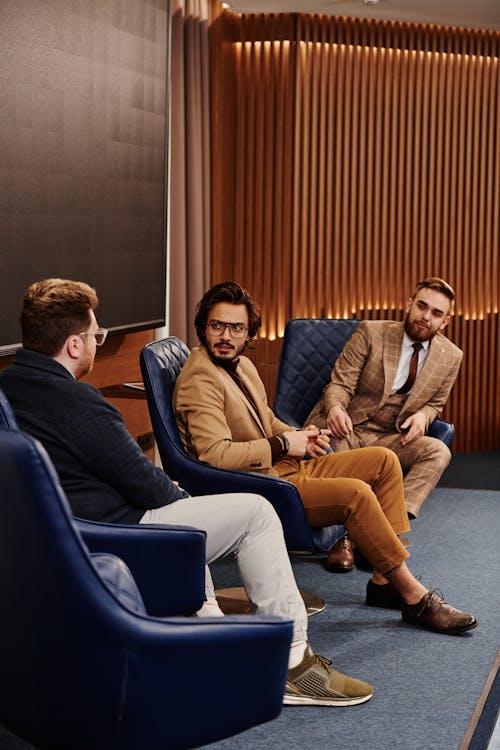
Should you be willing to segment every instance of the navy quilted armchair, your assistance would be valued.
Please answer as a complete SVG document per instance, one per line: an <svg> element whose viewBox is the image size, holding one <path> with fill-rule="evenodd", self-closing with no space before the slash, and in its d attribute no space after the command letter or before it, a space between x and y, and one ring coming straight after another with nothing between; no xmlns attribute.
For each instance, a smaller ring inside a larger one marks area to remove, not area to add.
<svg viewBox="0 0 500 750"><path fill-rule="evenodd" d="M8 729L34 745L52 750L172 750L199 747L276 717L281 710L293 624L280 618L251 616L202 619L180 617L161 619L148 615L132 577L123 562L110 554L92 559L71 516L69 507L47 454L38 442L20 432L4 429L0 431L0 475L2 479L2 501L0 505L0 599L2 603L2 636L0 640L0 720ZM162 573L150 568L158 587L162 586Z"/></svg>
<svg viewBox="0 0 500 750"><path fill-rule="evenodd" d="M200 608L205 598L205 533L197 529L179 525L147 525L115 524L76 519L75 522L90 552L111 553L125 560L141 590L142 598L150 614L163 617L179 614L189 614ZM17 422L4 392L0 388L0 429L18 430ZM160 589L150 570L162 570L162 585Z"/></svg>
<svg viewBox="0 0 500 750"><path fill-rule="evenodd" d="M189 457L184 449L178 432L172 404L173 391L177 377L189 353L187 346L178 337L169 337L146 345L141 353L141 367L152 425L163 466L167 473L192 495L214 494L228 492L248 492L260 494L270 501L281 520L288 550L313 552L316 548L298 491L291 483L275 477L250 472L219 469Z"/></svg>
<svg viewBox="0 0 500 750"><path fill-rule="evenodd" d="M359 324L360 320L344 319L307 318L309 319L292 319L286 324L277 381L275 396L274 411L281 420L298 427L302 426L313 408L320 399L324 388L328 384L334 363L347 342ZM455 432L453 424L436 418L429 427L428 434L441 440L449 447Z"/></svg>

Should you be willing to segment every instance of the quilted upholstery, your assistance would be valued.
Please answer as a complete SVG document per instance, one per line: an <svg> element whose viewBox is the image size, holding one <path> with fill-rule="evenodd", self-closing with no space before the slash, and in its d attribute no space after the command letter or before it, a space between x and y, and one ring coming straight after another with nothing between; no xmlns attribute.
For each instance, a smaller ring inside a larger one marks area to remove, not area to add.
<svg viewBox="0 0 500 750"><path fill-rule="evenodd" d="M298 427L303 425L308 415L319 400L325 386L329 381L333 365L345 344L359 324L359 320L327 319L291 319L286 325L277 382L274 409L277 416L287 423Z"/></svg>
<svg viewBox="0 0 500 750"><path fill-rule="evenodd" d="M276 386L274 410L278 417L289 424L302 427L307 417L320 398L324 387L328 384L333 366L338 356L361 321L351 319L308 319L291 319L285 327L282 351ZM429 427L428 434L441 440L449 447L455 432L454 424L436 418Z"/></svg>

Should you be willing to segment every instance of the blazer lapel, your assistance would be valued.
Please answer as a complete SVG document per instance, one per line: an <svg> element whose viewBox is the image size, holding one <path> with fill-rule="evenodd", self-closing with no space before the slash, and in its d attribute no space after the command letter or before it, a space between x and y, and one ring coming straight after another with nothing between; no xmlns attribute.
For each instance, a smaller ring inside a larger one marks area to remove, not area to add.
<svg viewBox="0 0 500 750"><path fill-rule="evenodd" d="M255 422L264 437L267 435L263 425L262 416L258 413L242 391L230 375L222 368L218 368L218 369L228 388L235 398L242 402L243 407L247 409L251 417ZM239 371L239 375L252 396L252 397L257 404L259 400L255 394L255 390L251 381L243 374Z"/></svg>
<svg viewBox="0 0 500 750"><path fill-rule="evenodd" d="M252 416L256 421L264 436L266 436L266 430L264 425L266 417L266 414L260 411L261 399L255 390L252 380L244 373L239 372L242 381L245 385L252 397L252 399L256 406L256 409L252 404L238 388Z"/></svg>
<svg viewBox="0 0 500 750"><path fill-rule="evenodd" d="M384 338L382 361L383 359L385 377L384 390L381 403L383 404L390 395L396 374L400 356L404 329L402 324L396 324L392 326L388 326Z"/></svg>

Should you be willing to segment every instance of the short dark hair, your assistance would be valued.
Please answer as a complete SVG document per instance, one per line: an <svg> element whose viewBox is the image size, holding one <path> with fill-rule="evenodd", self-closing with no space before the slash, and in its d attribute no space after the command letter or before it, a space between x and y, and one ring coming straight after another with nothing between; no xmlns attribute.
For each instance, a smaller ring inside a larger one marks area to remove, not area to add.
<svg viewBox="0 0 500 750"><path fill-rule="evenodd" d="M25 293L20 318L23 347L54 357L60 352L68 336L81 333L87 329L91 323L90 311L96 310L98 298L94 289L85 283L56 278L51 278L33 283Z"/></svg>
<svg viewBox="0 0 500 750"><path fill-rule="evenodd" d="M443 293L450 301L450 307L452 307L455 301L455 293L452 287L444 280L438 277L429 277L421 281L417 282L415 289L412 295L412 299L414 299L418 292L423 289L427 288Z"/></svg>
<svg viewBox="0 0 500 750"><path fill-rule="evenodd" d="M236 283L231 281L225 281L210 288L204 295L197 306L194 323L199 340L202 345L206 345L206 340L205 329L208 322L210 311L214 305L223 302L235 305L245 305L247 309L249 321L248 327L249 338L254 339L261 325L260 309L247 290Z"/></svg>

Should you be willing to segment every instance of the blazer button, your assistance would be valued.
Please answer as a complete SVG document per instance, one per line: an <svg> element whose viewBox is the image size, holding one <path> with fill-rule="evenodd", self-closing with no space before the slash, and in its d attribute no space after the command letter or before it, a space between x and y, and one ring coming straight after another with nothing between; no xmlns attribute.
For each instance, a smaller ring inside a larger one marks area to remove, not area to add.
<svg viewBox="0 0 500 750"><path fill-rule="evenodd" d="M262 463L256 462L255 463L251 463L250 466L252 468L260 468L262 465Z"/></svg>

